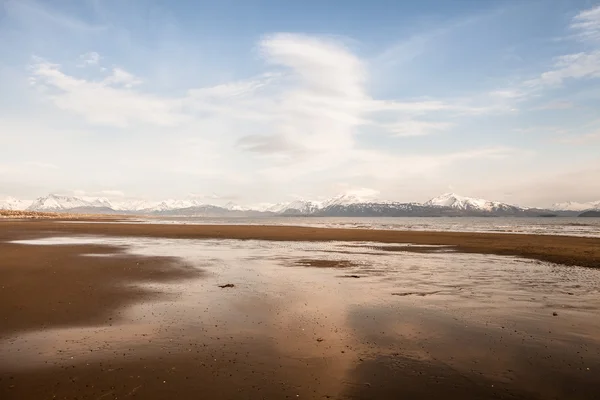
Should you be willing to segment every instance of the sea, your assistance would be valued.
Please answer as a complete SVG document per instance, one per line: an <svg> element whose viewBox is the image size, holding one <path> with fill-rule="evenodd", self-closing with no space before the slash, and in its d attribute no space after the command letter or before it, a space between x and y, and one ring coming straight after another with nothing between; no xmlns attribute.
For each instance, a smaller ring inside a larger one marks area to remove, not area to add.
<svg viewBox="0 0 600 400"><path fill-rule="evenodd" d="M558 235L588 237L600 237L600 218L532 217L387 217L380 218L360 217L230 217L223 218L207 217L154 217L141 219L137 222L146 223L173 224L221 224L297 226L332 228L392 230L437 231L472 232L488 232L522 234Z"/></svg>

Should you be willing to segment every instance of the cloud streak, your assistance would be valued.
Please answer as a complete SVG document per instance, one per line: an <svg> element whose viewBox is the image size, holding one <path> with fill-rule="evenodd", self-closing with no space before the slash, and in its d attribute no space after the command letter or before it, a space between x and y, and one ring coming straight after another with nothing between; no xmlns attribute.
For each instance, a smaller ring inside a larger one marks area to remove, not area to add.
<svg viewBox="0 0 600 400"><path fill-rule="evenodd" d="M598 6L582 11L575 16L570 27L575 33L575 37L583 41L600 41L600 4Z"/></svg>

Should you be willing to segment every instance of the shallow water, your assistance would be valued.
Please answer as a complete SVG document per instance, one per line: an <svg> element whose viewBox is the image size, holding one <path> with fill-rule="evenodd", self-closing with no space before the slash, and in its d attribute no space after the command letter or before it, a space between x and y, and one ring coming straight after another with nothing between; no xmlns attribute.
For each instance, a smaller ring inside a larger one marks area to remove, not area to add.
<svg viewBox="0 0 600 400"><path fill-rule="evenodd" d="M308 398L396 398L400 395L426 396L436 391L427 387L451 381L456 392L483 398L504 394L527 398L591 398L594 389L600 390L597 374L600 366L600 270L563 266L511 257L447 252L442 246L425 251L384 251L377 244L364 242L290 242L91 237L80 236L17 241L29 245L104 244L120 247L135 256L178 256L183 263L205 271L203 278L175 283L147 285L171 294L163 300L134 305L122 311L112 325L50 329L19 334L0 343L0 368L27 369L139 357L184 356L208 347L210 357L202 361L219 371L246 374L280 372L295 396ZM231 282L233 288L218 287Z"/></svg>
<svg viewBox="0 0 600 400"><path fill-rule="evenodd" d="M549 218L481 217L411 217L377 218L363 217L359 218L347 217L266 217L256 218L234 217L224 218L202 217L158 217L134 220L138 223L179 224L214 224L277 225L305 226L331 228L350 228L400 230L435 231L480 232L486 232L530 234L565 235L571 236L600 237L600 218L571 218L563 217ZM69 221L69 223L78 223L78 221Z"/></svg>

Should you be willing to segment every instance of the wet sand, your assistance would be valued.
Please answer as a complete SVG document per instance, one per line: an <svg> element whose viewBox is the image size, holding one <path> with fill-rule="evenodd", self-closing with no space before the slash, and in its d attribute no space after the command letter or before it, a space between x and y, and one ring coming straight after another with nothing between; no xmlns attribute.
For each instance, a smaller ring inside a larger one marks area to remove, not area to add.
<svg viewBox="0 0 600 400"><path fill-rule="evenodd" d="M2 230L18 232L32 236L50 234L72 235L78 234L164 238L199 239L212 238L249 240L253 239L283 241L368 241L384 243L399 243L425 245L442 245L451 246L458 251L478 253L517 256L568 265L573 265L600 268L600 238L495 233L439 232L411 231L395 231L360 229L341 229L283 226L233 225L175 225L127 223L120 219L118 223L105 223L106 219L95 221L85 220L80 223L62 223L58 221L0 221ZM86 221L94 222L87 225ZM420 250L417 246L414 251Z"/></svg>
<svg viewBox="0 0 600 400"><path fill-rule="evenodd" d="M357 231L279 227L177 226L122 224L64 224L46 221L0 221L0 399L162 399L176 396L182 399L278 399L282 398L381 399L413 398L480 399L594 399L600 391L600 291L600 270L552 264L502 255L517 255L543 260L563 257L572 264L598 266L598 239L503 235Z"/></svg>

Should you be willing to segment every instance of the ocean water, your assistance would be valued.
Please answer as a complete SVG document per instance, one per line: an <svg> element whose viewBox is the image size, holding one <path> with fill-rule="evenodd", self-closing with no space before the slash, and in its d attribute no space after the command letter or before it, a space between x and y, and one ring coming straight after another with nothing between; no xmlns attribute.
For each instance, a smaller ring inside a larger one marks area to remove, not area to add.
<svg viewBox="0 0 600 400"><path fill-rule="evenodd" d="M527 234L561 235L572 236L600 237L600 218L542 218L482 217L396 217L392 218L346 217L269 217L251 218L241 217L237 218L191 217L158 217L145 219L139 221L147 223L202 224L227 224L301 226L332 228L378 229L389 230L444 231L469 232L489 232Z"/></svg>

